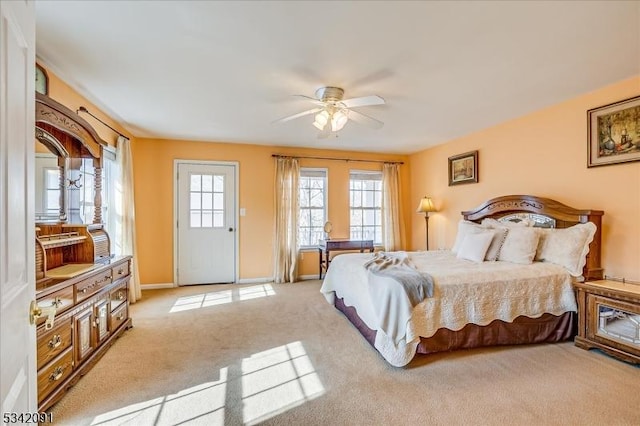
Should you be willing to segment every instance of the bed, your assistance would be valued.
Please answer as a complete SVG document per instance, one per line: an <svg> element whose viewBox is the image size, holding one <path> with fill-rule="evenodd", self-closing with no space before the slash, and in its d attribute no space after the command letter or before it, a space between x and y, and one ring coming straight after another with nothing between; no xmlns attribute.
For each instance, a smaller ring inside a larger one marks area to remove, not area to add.
<svg viewBox="0 0 640 426"><path fill-rule="evenodd" d="M573 339L577 326L577 308L572 282L588 279L601 279L600 252L602 211L575 209L554 200L528 195L510 195L491 199L475 209L462 212L453 249L421 252L367 253L342 254L333 258L320 291L328 301L341 311L373 347L392 365L398 367L406 366L416 355L486 346L558 342ZM397 267L407 268L397 272L406 272L421 283L418 287L403 285L399 275L390 274ZM387 270L371 270L372 265L393 265Z"/></svg>

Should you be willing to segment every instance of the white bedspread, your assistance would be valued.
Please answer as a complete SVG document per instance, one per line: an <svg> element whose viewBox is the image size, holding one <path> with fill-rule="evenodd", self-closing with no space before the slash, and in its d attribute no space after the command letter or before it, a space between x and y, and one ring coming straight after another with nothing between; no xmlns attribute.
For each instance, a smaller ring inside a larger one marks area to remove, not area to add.
<svg viewBox="0 0 640 426"><path fill-rule="evenodd" d="M428 252L409 252L409 259L420 270L428 273L434 278L434 296L425 300L414 308L410 316L406 314L397 320L406 324L404 336L399 339L388 336L380 329L380 317L373 307L368 288L367 273L363 265L373 254L342 254L333 259L325 277L321 290L328 302L333 304L336 296L342 298L347 306L353 306L362 320L369 328L377 331L375 347L389 363L395 366L404 366L414 357L420 336L432 337L440 327L458 331L467 324L486 325L497 319L510 322L520 315L536 318L546 313L557 315L577 310L570 274L560 266L548 263L537 262L531 265L523 265L500 261L477 263L456 258L450 251L432 251Z"/></svg>

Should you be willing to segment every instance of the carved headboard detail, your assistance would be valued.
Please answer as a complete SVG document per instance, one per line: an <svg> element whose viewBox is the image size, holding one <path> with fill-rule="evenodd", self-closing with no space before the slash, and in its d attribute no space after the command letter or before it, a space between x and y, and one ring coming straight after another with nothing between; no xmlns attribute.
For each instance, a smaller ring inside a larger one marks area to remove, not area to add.
<svg viewBox="0 0 640 426"><path fill-rule="evenodd" d="M600 210L587 210L573 208L551 199L527 195L509 195L495 198L487 201L475 209L462 212L463 219L478 222L485 218L499 219L505 216L516 215L520 213L527 213L553 219L556 228L566 228L579 223L593 222L596 226L596 232L593 240L589 246L589 251L583 273L585 280L603 279L603 270L601 266L601 225L604 212ZM536 220L536 224L543 222L548 226L553 222L542 219Z"/></svg>

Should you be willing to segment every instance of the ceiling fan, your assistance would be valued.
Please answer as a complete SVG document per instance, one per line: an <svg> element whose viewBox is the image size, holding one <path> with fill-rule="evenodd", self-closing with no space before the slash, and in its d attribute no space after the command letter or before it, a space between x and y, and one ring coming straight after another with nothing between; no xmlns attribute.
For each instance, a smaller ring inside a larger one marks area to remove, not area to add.
<svg viewBox="0 0 640 426"><path fill-rule="evenodd" d="M347 99L343 99L344 93L344 89L337 87L328 86L319 88L315 94L315 98L304 95L294 95L306 99L317 106L317 107L276 120L274 123L282 123L308 115L315 114L315 118L313 125L320 131L318 138L327 138L331 132L337 132L343 128L350 119L360 124L376 129L383 127L384 123L374 118L359 112L353 110L353 108L385 104L385 100L381 97L377 95L373 95Z"/></svg>

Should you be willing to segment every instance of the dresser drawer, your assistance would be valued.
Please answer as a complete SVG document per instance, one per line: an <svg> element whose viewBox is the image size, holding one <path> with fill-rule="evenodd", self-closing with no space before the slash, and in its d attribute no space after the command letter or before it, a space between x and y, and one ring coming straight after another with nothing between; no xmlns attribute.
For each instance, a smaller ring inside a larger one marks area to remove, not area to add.
<svg viewBox="0 0 640 426"><path fill-rule="evenodd" d="M110 326L111 331L114 331L124 323L128 317L128 308L127 304L123 304L122 306L112 312L111 317L111 328Z"/></svg>
<svg viewBox="0 0 640 426"><path fill-rule="evenodd" d="M41 402L45 398L72 373L73 367L73 355L72 348L69 348L57 358L47 367L38 372L38 401Z"/></svg>
<svg viewBox="0 0 640 426"><path fill-rule="evenodd" d="M86 279L75 284L76 303L77 303L89 297L111 283L112 279L111 271L110 269L94 275Z"/></svg>
<svg viewBox="0 0 640 426"><path fill-rule="evenodd" d="M110 295L111 309L113 312L117 308L123 303L125 303L128 297L128 289L127 285L129 280L126 281L119 285L114 288L115 289L110 290Z"/></svg>
<svg viewBox="0 0 640 426"><path fill-rule="evenodd" d="M37 368L39 369L55 358L66 349L71 346L72 334L71 318L69 317L62 320L56 319L53 329L47 330L43 327L39 328L37 334Z"/></svg>
<svg viewBox="0 0 640 426"><path fill-rule="evenodd" d="M128 276L130 272L129 267L129 262L125 262L121 264L112 268L111 273L113 281L115 281L121 278Z"/></svg>
<svg viewBox="0 0 640 426"><path fill-rule="evenodd" d="M59 314L73 306L74 300L74 296L73 295L74 291L72 286L69 286L43 297L37 299L37 305L42 308L53 306L57 306L56 314ZM37 325L44 323L46 319L46 314L37 319Z"/></svg>

